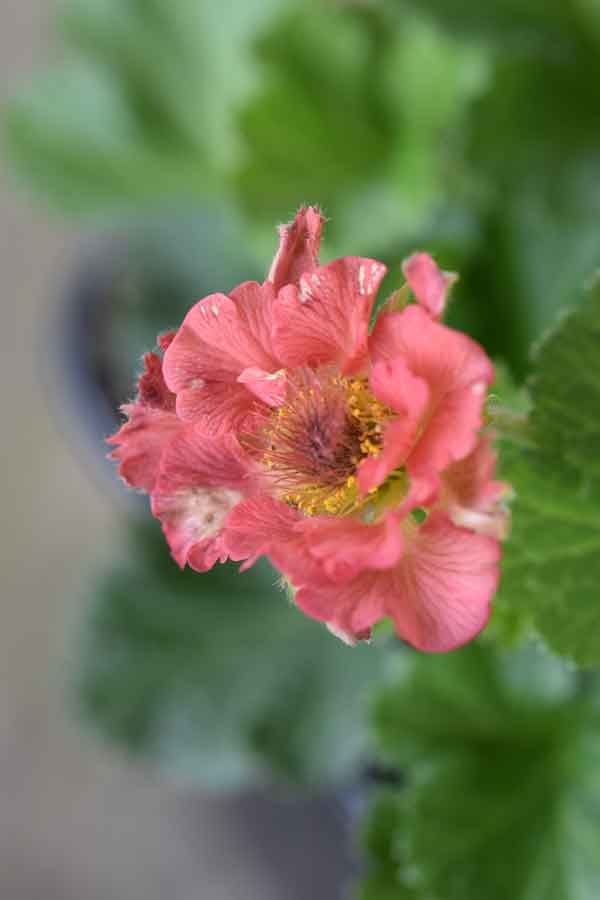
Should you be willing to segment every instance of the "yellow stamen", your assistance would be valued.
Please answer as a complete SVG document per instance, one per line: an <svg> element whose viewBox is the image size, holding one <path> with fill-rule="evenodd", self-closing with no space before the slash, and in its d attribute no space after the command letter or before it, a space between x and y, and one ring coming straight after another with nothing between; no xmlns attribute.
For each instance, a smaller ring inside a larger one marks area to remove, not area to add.
<svg viewBox="0 0 600 900"><path fill-rule="evenodd" d="M258 458L273 481L275 495L307 515L360 515L366 520L381 514L383 506L406 489L406 478L390 477L384 485L369 492L367 497L359 497L356 470L363 459L377 455L381 452L385 423L395 416L394 412L375 398L370 390L366 379L345 377L308 370L297 383L290 402L272 412L258 436L253 439ZM393 489L387 483L394 480Z"/></svg>

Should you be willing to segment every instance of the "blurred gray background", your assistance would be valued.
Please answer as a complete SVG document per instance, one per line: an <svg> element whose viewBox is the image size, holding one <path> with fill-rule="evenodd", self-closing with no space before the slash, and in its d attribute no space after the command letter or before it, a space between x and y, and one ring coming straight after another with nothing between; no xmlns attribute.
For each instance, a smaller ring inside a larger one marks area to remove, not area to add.
<svg viewBox="0 0 600 900"><path fill-rule="evenodd" d="M111 507L86 477L51 418L52 399L44 389L45 365L43 335L80 238L32 211L9 189L3 170L0 191L2 310L1 380L4 387L1 544L2 560L2 626L0 635L0 894L3 900L85 900L113 898L271 897L268 881L229 829L225 838L217 813L206 800L202 817L187 799L84 738L65 713L62 665L65 634L85 569L111 542ZM13 0L0 10L0 81L4 96L24 76L48 57L46 42L52 5L28 0Z"/></svg>
<svg viewBox="0 0 600 900"><path fill-rule="evenodd" d="M312 895L310 867L303 866L301 831L311 826L305 809L291 819L285 798L271 813L271 825L255 821L255 806L234 798L220 802L169 786L85 736L67 714L64 695L65 634L77 614L78 597L85 593L85 573L108 553L113 531L113 507L86 475L54 416L44 335L84 237L34 211L9 185L2 169L0 187L2 315L2 519L0 525L2 626L0 633L0 893L2 900L142 900L168 899L245 900ZM5 0L0 11L0 80L2 100L35 68L48 62L51 4L27 0ZM268 858L284 821L288 824L294 885L278 882Z"/></svg>

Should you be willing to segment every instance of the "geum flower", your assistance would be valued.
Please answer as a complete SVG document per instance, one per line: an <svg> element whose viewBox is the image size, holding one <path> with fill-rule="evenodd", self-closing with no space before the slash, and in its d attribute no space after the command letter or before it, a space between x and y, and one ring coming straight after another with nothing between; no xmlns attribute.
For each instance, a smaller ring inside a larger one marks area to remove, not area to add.
<svg viewBox="0 0 600 900"><path fill-rule="evenodd" d="M293 586L296 605L350 643L368 637L375 622L390 616L400 637L423 651L448 651L469 641L486 625L499 574L500 541L507 528L506 485L493 480L495 457L482 415L494 369L482 348L466 336L439 323L453 276L440 271L430 256L419 252L403 264L408 286L386 301L370 334L370 316L386 266L372 259L348 256L320 266L318 256L323 220L317 208L305 208L280 231L280 245L265 283L244 282L230 293L207 296L192 307L178 331L159 339L160 352L147 354L136 400L123 408L129 419L110 440L124 481L149 493L176 562L203 572L229 557L248 566L265 554Z"/></svg>

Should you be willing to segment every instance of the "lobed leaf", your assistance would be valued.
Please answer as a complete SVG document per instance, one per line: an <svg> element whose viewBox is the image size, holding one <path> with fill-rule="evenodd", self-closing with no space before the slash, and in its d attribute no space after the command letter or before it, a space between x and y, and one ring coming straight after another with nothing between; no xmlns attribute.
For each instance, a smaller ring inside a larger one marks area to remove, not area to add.
<svg viewBox="0 0 600 900"><path fill-rule="evenodd" d="M582 305L569 312L539 348L531 388L532 403L530 434L533 445L528 449L504 449L503 474L516 489L512 534L504 556L500 595L497 602L501 609L523 610L552 648L583 666L600 662L600 300L600 288L596 282Z"/></svg>
<svg viewBox="0 0 600 900"><path fill-rule="evenodd" d="M178 777L213 789L265 783L277 777L310 783L340 779L352 772L368 746L361 709L362 697L383 665L382 653L364 645L353 650L333 640L324 627L299 615L276 585L277 574L264 563L241 575L233 565L218 566L206 575L176 569L157 529L138 528L128 561L116 565L101 577L85 621L77 682L79 704L87 719L106 736Z"/></svg>
<svg viewBox="0 0 600 900"><path fill-rule="evenodd" d="M64 3L60 23L66 61L52 72L40 75L11 101L7 111L6 143L13 168L18 177L63 211L83 216L136 211L149 206L164 206L224 195L226 174L241 151L233 111L251 89L256 73L250 47L253 36L282 5L282 0L236 0L224 7L187 0L68 0Z"/></svg>
<svg viewBox="0 0 600 900"><path fill-rule="evenodd" d="M561 662L538 650L496 655L487 646L475 644L451 654L436 657L413 654L401 660L389 685L380 694L374 708L374 724L384 758L408 769L408 788L375 808L377 830L367 835L372 861L367 885L380 878L379 890L365 897L404 897L393 885L402 879L401 866L420 899L462 900L594 900L600 890L600 867L597 860L596 840L600 823L600 774L597 763L600 746L600 718L595 698L580 696L577 676Z"/></svg>
<svg viewBox="0 0 600 900"><path fill-rule="evenodd" d="M336 253L398 253L399 244L415 241L424 228L443 230L438 208L447 201L446 170L456 163L458 152L455 139L474 96L482 91L488 74L485 52L444 37L437 28L413 16L385 12L376 6L369 10L336 9L320 3L300 2L285 16L274 22L256 44L256 52L263 68L263 81L239 111L239 128L246 148L236 176L237 195L248 216L272 230L272 222L282 217L281 208L292 210L305 201L319 202L331 219L327 234Z"/></svg>

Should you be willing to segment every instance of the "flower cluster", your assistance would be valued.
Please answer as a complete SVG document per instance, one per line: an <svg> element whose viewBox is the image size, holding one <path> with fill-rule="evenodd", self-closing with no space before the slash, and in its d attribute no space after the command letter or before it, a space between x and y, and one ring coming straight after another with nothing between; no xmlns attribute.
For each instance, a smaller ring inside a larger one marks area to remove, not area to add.
<svg viewBox="0 0 600 900"><path fill-rule="evenodd" d="M384 302L373 330L368 331L374 304L386 266L370 258L346 257L319 266L318 255L323 219L317 208L304 208L290 225L280 227L280 245L265 283L245 282L228 294L212 294L192 306L178 331L159 337L159 352L147 354L136 400L123 408L128 420L111 439L121 475L129 485L147 491L176 561L202 572L231 557L247 567L265 554L293 586L296 605L350 643L369 636L372 625L390 616L400 636L418 649L434 652L448 651L472 639L486 624L498 579L501 540L507 528L506 485L494 480L495 456L484 423L484 407L494 368L480 345L440 323L453 275L440 271L430 256L418 252L404 263L405 286Z"/></svg>

